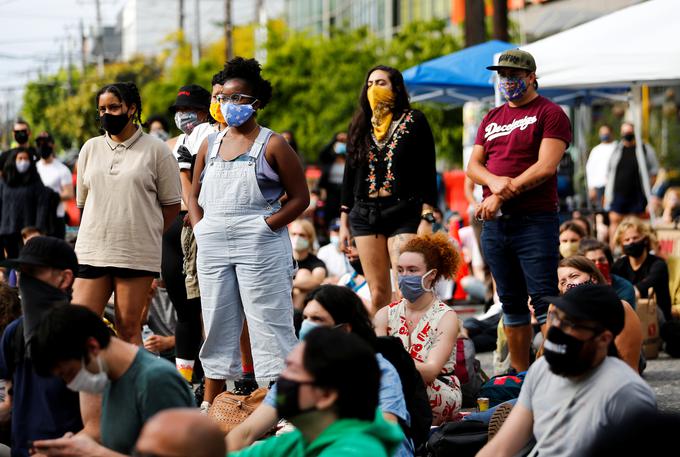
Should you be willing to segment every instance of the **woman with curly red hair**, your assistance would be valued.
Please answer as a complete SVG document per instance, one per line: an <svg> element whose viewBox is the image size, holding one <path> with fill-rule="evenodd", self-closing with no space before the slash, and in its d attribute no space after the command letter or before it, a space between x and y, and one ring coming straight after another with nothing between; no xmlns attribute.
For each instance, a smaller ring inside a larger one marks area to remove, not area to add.
<svg viewBox="0 0 680 457"><path fill-rule="evenodd" d="M405 348L414 360L417 369L425 382L433 414L433 425L438 425L451 420L456 416L461 406L462 397L460 383L454 373L456 360L456 344L459 328L459 322L456 313L434 294L434 284L441 278L454 278L461 261L460 255L444 233L436 233L413 238L402 247L398 262L398 280L403 299L379 310L375 317L376 334L380 336L394 336L400 339Z"/></svg>

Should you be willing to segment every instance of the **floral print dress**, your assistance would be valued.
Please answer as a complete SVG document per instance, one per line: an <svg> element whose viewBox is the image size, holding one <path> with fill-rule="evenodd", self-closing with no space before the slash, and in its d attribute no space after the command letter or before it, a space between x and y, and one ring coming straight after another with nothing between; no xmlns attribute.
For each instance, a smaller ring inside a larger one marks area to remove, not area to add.
<svg viewBox="0 0 680 457"><path fill-rule="evenodd" d="M437 345L437 326L444 315L448 312L454 312L449 306L437 300L424 314L411 333L406 323L406 300L390 304L388 308L388 320L387 335L398 337L415 362L425 363L431 350ZM433 425L440 425L445 422L453 420L457 415L461 407L462 397L460 382L454 374L456 359L456 345L454 344L453 349L442 369L441 374L430 383L426 387L433 415Z"/></svg>

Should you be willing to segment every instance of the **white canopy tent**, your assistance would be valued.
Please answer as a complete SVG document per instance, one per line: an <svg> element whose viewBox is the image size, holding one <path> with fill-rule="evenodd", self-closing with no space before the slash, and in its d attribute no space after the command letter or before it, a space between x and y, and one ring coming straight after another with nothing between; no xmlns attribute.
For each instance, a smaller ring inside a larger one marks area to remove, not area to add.
<svg viewBox="0 0 680 457"><path fill-rule="evenodd" d="M560 89L569 91L568 98L597 94L597 89L630 88L632 96L630 100L637 138L642 138L641 132L642 118L641 88L643 84L662 86L680 83L680 40L678 36L680 0L650 0L624 9L522 47L535 57L540 89ZM585 137L590 124L590 111L580 107L577 111L577 138L576 145L585 151ZM637 157L648 202L651 196L650 184L641 141L637 141ZM553 99L559 101L560 96Z"/></svg>

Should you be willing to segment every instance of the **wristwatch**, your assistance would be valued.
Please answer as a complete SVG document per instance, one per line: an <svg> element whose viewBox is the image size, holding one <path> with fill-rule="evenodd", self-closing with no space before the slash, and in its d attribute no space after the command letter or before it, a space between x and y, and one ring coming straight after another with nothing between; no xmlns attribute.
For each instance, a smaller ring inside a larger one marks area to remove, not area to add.
<svg viewBox="0 0 680 457"><path fill-rule="evenodd" d="M429 212L425 212L422 214L421 215L421 219L426 221L431 224L435 223L435 219L432 211Z"/></svg>

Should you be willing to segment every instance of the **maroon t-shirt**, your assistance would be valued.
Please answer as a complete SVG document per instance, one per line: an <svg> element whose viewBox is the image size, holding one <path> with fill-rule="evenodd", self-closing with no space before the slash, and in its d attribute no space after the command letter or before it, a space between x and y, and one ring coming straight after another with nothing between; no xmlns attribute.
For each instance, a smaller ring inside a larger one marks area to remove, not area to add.
<svg viewBox="0 0 680 457"><path fill-rule="evenodd" d="M483 146L487 157L486 168L495 175L516 178L537 161L540 145L543 138L556 138L564 141L568 146L572 138L570 120L560 107L546 98L539 96L522 107L510 107L508 103L493 109L485 116L478 130L475 144ZM541 212L554 212L558 210L557 179L556 175L536 187L526 191L503 203L501 210L503 214L527 214ZM484 185L484 198L488 197L492 192Z"/></svg>

